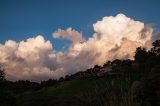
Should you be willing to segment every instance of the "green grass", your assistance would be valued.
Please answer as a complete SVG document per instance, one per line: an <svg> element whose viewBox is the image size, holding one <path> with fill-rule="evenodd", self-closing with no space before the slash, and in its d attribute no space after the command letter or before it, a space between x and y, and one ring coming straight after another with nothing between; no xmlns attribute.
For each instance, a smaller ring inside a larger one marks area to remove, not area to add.
<svg viewBox="0 0 160 106"><path fill-rule="evenodd" d="M96 88L96 87L101 85L105 85L106 81L108 81L111 79L104 77L106 78L101 78L93 77L93 78L77 79L74 80L61 82L58 86L54 87L56 86L46 88L39 91L37 92L42 92L46 94L46 95L53 96L70 96L80 92L92 90Z"/></svg>
<svg viewBox="0 0 160 106"><path fill-rule="evenodd" d="M17 106L25 106L40 105L38 106L45 104L49 104L48 102L50 101L52 103L58 102L58 103L62 102L67 102L66 104L68 104L68 100L69 102L70 100L72 104L75 98L71 98L78 94L82 94L81 93L90 91L91 92L98 88L96 87L99 86L105 85L106 81L108 81L110 80L109 76L108 78L104 77L104 78L93 77L91 78L75 79L76 80L66 81L60 82L58 85L45 88L42 89L38 91L32 92L27 92L22 94L18 96L17 97ZM59 97L61 98L58 98Z"/></svg>
<svg viewBox="0 0 160 106"><path fill-rule="evenodd" d="M81 105L77 105L80 106L93 106L91 105L100 106L134 106L132 102L131 92L130 89L132 85L133 79L130 77L126 77L114 75L115 76L99 77L95 77L79 79L72 80L68 81L64 81L55 86L48 87L37 91L31 92L27 92L18 96L17 99L17 105L24 106L29 106L36 105L40 106L44 104L48 104L61 103L61 105L57 104L57 106L65 105L71 103L71 104L84 103ZM51 106L53 105L49 105L47 106ZM113 105L108 105L111 104ZM77 100L78 98L78 102Z"/></svg>

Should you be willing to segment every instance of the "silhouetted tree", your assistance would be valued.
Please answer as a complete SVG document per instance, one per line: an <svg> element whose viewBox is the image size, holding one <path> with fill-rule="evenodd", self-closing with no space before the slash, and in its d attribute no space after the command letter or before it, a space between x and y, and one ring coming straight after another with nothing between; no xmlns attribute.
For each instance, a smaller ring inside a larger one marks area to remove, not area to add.
<svg viewBox="0 0 160 106"><path fill-rule="evenodd" d="M158 56L159 54L160 56L160 40L156 40L156 41L152 43L153 47L151 50Z"/></svg>
<svg viewBox="0 0 160 106"><path fill-rule="evenodd" d="M0 81L3 81L5 79L5 75L4 71L5 71L3 67L1 65L0 68Z"/></svg>
<svg viewBox="0 0 160 106"><path fill-rule="evenodd" d="M53 86L58 83L57 82L57 81L58 80L50 79L46 81L41 81L41 87L44 87Z"/></svg>
<svg viewBox="0 0 160 106"><path fill-rule="evenodd" d="M104 63L103 67L110 66L111 65L111 61L106 61L108 62Z"/></svg>
<svg viewBox="0 0 160 106"><path fill-rule="evenodd" d="M92 74L93 72L92 73L93 69L94 68L90 68L86 70L87 73Z"/></svg>
<svg viewBox="0 0 160 106"><path fill-rule="evenodd" d="M136 87L139 88L135 91L137 92L136 94L138 99L137 100L141 102L141 106L159 106L160 104L160 71L160 40L158 40L152 43L153 47L152 46L151 50L147 51L145 49L141 48L137 48L136 54L135 57L135 61L139 64L141 68L139 69L141 73L140 85Z"/></svg>
<svg viewBox="0 0 160 106"><path fill-rule="evenodd" d="M65 78L66 81L71 80L75 79L74 78L74 76L72 75L66 75Z"/></svg>
<svg viewBox="0 0 160 106"><path fill-rule="evenodd" d="M118 59L115 60L111 62L112 70L115 71L120 71L121 69L121 67L122 61Z"/></svg>
<svg viewBox="0 0 160 106"><path fill-rule="evenodd" d="M96 73L100 71L101 67L102 66L97 65L96 64L92 70L92 73Z"/></svg>
<svg viewBox="0 0 160 106"><path fill-rule="evenodd" d="M64 81L64 78L62 77L60 77L58 81L60 82Z"/></svg>
<svg viewBox="0 0 160 106"><path fill-rule="evenodd" d="M147 59L147 52L145 48L138 47L136 50L135 57L135 61L137 61L139 63L144 63Z"/></svg>

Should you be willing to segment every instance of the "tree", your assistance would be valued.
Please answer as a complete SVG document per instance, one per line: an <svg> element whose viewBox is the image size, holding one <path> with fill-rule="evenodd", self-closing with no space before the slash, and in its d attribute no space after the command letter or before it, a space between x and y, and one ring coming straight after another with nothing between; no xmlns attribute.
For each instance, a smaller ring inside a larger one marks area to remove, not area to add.
<svg viewBox="0 0 160 106"><path fill-rule="evenodd" d="M135 57L135 61L137 61L139 63L144 63L147 59L148 55L147 57L147 52L145 48L138 47L136 50Z"/></svg>
<svg viewBox="0 0 160 106"><path fill-rule="evenodd" d="M96 73L100 71L101 67L102 66L97 65L96 64L92 70L93 73Z"/></svg>
<svg viewBox="0 0 160 106"><path fill-rule="evenodd" d="M104 63L103 67L110 66L111 65L111 61L106 61L108 62Z"/></svg>
<svg viewBox="0 0 160 106"><path fill-rule="evenodd" d="M60 77L58 81L60 82L64 81L64 78L62 77Z"/></svg>
<svg viewBox="0 0 160 106"><path fill-rule="evenodd" d="M153 47L151 50L157 55L160 55L160 40L156 40L156 41L152 43Z"/></svg>
<svg viewBox="0 0 160 106"><path fill-rule="evenodd" d="M1 66L0 67L0 81L3 81L5 78L4 68Z"/></svg>

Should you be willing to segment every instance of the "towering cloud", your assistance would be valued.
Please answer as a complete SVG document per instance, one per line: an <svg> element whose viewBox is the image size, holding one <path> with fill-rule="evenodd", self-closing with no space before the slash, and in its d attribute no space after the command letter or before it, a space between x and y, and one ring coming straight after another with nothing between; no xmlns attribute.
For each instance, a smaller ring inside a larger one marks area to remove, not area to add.
<svg viewBox="0 0 160 106"><path fill-rule="evenodd" d="M60 29L52 34L54 38L62 38L72 41L71 45L66 52L58 52L54 50L50 42L51 41L45 41L45 39L40 35L35 38L30 38L25 41L17 42L10 40L4 44L0 44L0 63L6 67L6 75L9 80L27 79L31 80L36 81L44 80L50 78L58 78L67 74L71 74L79 71L84 70L97 64L101 65L108 60L119 59L133 59L135 52L136 48L140 46L148 48L151 47L150 41L153 37L152 36L153 29L149 26L145 26L142 22L131 19L122 14L118 14L117 16L113 17L114 16L105 17L100 21L92 25L95 32L91 37L86 40L82 35L83 34L76 31L71 28L64 30Z"/></svg>

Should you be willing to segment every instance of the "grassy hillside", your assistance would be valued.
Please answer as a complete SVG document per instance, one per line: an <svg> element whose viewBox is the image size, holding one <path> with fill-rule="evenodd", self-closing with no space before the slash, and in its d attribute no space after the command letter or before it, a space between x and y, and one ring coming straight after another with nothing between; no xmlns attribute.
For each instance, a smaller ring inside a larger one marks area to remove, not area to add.
<svg viewBox="0 0 160 106"><path fill-rule="evenodd" d="M108 76L108 78L104 77L105 78L92 77L94 78L77 79L74 80L61 82L58 86L57 84L57 87L50 87L42 90L43 92L44 90L47 95L62 96L70 96L80 92L86 91L93 90L100 86L101 85L103 85L104 86L106 82L109 82L110 80Z"/></svg>
<svg viewBox="0 0 160 106"><path fill-rule="evenodd" d="M48 106L55 105L56 102L56 106L60 105L74 105L74 104L79 106L80 105L96 105L96 106L104 104L107 100L107 99L111 99L107 97L110 96L114 96L116 97L112 97L117 101L118 97L119 99L123 99L124 98L120 98L123 97L127 96L127 99L129 99L130 91L129 89L131 84L131 77L125 78L121 76L117 75L113 75L115 76L101 77L96 77L77 79L69 81L64 81L60 83L57 85L45 88L42 89L34 92L27 92L18 96L17 95L18 100L17 105L26 106L31 105L29 106L34 105L43 106L43 104L48 104ZM115 103L114 99L113 102ZM121 94L123 93L124 95ZM113 91L114 89L114 93Z"/></svg>

